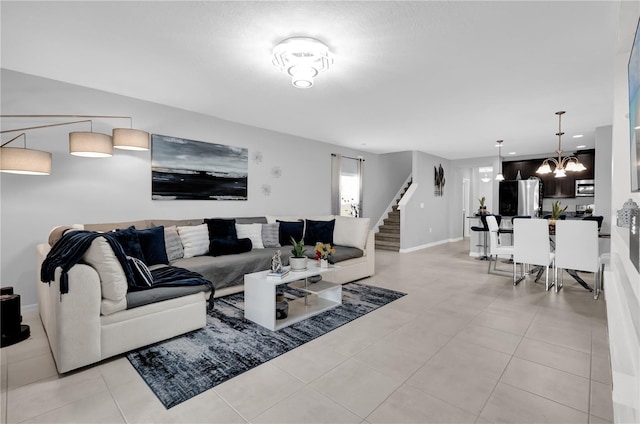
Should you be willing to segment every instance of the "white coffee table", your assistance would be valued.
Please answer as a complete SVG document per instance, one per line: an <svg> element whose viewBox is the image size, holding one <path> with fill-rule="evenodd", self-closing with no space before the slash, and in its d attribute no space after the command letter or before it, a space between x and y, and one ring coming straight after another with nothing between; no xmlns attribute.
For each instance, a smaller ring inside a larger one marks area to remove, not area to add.
<svg viewBox="0 0 640 424"><path fill-rule="evenodd" d="M268 270L244 275L245 308L244 317L264 327L273 331L280 329L335 307L342 304L342 286L328 281L336 267L320 268L315 261L310 260L306 271L290 271L288 275L283 278L276 280L267 278ZM291 286L303 291L310 295L288 301L288 314L287 318L276 320L276 286L288 283ZM307 278L319 274L323 275L323 279L316 283L308 283Z"/></svg>

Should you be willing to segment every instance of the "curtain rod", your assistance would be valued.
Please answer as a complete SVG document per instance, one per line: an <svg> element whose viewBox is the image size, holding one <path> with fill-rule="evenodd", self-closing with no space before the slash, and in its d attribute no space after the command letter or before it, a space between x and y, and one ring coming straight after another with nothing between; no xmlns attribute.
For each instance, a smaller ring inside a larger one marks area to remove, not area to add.
<svg viewBox="0 0 640 424"><path fill-rule="evenodd" d="M364 158L360 157L354 157L346 156L334 153L331 153L331 155L335 157L335 156L339 156L350 159L357 160L364 162L365 160Z"/></svg>

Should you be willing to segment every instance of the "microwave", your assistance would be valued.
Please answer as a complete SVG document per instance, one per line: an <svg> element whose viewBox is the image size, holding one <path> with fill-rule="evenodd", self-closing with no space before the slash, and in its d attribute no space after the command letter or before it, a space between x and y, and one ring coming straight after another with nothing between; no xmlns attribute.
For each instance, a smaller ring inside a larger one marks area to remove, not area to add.
<svg viewBox="0 0 640 424"><path fill-rule="evenodd" d="M595 194L595 180L575 180L575 197L593 197Z"/></svg>

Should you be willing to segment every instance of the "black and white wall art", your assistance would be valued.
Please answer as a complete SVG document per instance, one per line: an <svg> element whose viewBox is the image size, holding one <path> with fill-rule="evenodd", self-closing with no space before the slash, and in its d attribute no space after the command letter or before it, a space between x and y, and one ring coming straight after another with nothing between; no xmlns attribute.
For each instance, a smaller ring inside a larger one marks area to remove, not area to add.
<svg viewBox="0 0 640 424"><path fill-rule="evenodd" d="M162 135L152 134L151 166L152 170L152 199L157 200L247 200L248 160L248 149L233 146L197 141Z"/></svg>

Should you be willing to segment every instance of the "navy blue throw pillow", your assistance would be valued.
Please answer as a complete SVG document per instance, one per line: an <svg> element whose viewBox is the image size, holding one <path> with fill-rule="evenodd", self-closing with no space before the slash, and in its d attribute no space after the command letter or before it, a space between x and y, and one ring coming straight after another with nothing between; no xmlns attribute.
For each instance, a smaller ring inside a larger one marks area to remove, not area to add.
<svg viewBox="0 0 640 424"><path fill-rule="evenodd" d="M233 239L224 238L220 239L214 239L210 240L209 251L210 256L220 256L224 255L237 254L247 252L252 250L252 243L249 238L237 239Z"/></svg>
<svg viewBox="0 0 640 424"><path fill-rule="evenodd" d="M148 266L159 264L169 264L169 262L166 251L164 235L164 226L158 226L143 230L137 230L137 232L144 257L145 263Z"/></svg>
<svg viewBox="0 0 640 424"><path fill-rule="evenodd" d="M113 234L122 247L126 255L137 258L145 262L145 258L141 247L139 238L136 230L134 226L130 226L129 228L125 229L117 229Z"/></svg>
<svg viewBox="0 0 640 424"><path fill-rule="evenodd" d="M279 242L281 246L292 245L291 236L298 242L303 238L304 225L304 221L283 221L277 220L278 223L280 223L279 230Z"/></svg>
<svg viewBox="0 0 640 424"><path fill-rule="evenodd" d="M206 219L203 221L207 224L209 233L209 240L218 239L237 239L237 234L235 226L236 222L235 219L228 219L215 218L211 219Z"/></svg>
<svg viewBox="0 0 640 424"><path fill-rule="evenodd" d="M306 245L314 245L319 242L333 244L333 236L335 220L323 221L306 220L306 227L304 239Z"/></svg>

